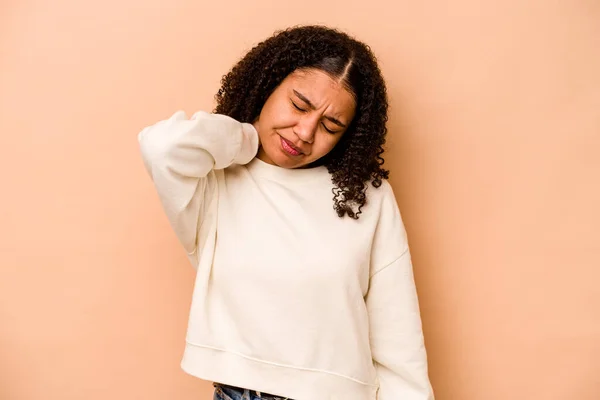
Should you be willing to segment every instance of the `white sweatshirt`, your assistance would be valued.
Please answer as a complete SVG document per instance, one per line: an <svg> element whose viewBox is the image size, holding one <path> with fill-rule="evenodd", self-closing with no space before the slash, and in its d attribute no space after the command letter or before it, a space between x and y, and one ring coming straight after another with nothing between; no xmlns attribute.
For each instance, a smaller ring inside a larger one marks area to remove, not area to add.
<svg viewBox="0 0 600 400"><path fill-rule="evenodd" d="M433 394L430 384L419 309L406 233L391 187L385 180L381 188L368 188L368 202L358 220L339 218L333 209L331 177L325 167L306 169L284 169L257 160L258 136L253 126L222 115L199 112L189 118L180 110L169 119L144 129L139 135L142 156L172 226L197 271L182 367L188 373L202 379L274 394L296 400L432 400Z"/></svg>

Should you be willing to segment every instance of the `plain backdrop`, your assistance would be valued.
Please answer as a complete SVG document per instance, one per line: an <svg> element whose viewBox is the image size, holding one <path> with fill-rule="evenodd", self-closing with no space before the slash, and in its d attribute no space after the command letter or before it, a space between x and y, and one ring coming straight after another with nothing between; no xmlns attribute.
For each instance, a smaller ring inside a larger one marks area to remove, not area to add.
<svg viewBox="0 0 600 400"><path fill-rule="evenodd" d="M220 79L245 51L278 29L297 24L322 23L348 31L368 43L377 54L389 86L391 112L386 162L411 241L433 385L439 400L600 400L600 47L600 2L589 0L403 1L276 1L128 0L82 1L3 0L0 11L0 400L209 400L212 395L212 385L182 373L180 366L194 273L165 218L139 155L136 136L141 128L178 110L211 110Z"/></svg>

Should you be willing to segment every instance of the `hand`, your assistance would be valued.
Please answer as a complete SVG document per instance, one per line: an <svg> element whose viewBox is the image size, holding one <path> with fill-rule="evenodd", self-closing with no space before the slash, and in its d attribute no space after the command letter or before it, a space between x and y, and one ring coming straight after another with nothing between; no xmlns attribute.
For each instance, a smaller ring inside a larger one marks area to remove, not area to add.
<svg viewBox="0 0 600 400"><path fill-rule="evenodd" d="M259 120L257 117L252 123L253 127L255 128L258 133L259 131ZM261 148L260 133L258 136L258 147L259 149Z"/></svg>

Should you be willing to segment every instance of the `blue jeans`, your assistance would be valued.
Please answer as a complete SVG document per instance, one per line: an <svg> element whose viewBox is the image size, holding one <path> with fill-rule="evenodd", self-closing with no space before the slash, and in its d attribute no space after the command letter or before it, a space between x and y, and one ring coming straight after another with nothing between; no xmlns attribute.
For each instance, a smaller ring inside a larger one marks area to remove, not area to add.
<svg viewBox="0 0 600 400"><path fill-rule="evenodd" d="M214 400L293 400L283 397L275 396L270 394L262 393L252 390L239 388L231 386L215 383L214 386L215 387Z"/></svg>

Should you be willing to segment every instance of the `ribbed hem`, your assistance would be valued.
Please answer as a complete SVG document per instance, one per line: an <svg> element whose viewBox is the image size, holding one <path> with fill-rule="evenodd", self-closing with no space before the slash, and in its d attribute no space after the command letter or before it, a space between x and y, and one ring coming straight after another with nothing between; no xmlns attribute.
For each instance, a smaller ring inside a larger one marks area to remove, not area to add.
<svg viewBox="0 0 600 400"><path fill-rule="evenodd" d="M187 373L204 380L240 387L290 398L294 400L376 400L377 386L362 384L351 379L325 372L293 368L250 359L237 354L211 348L197 346L187 343L180 367Z"/></svg>

